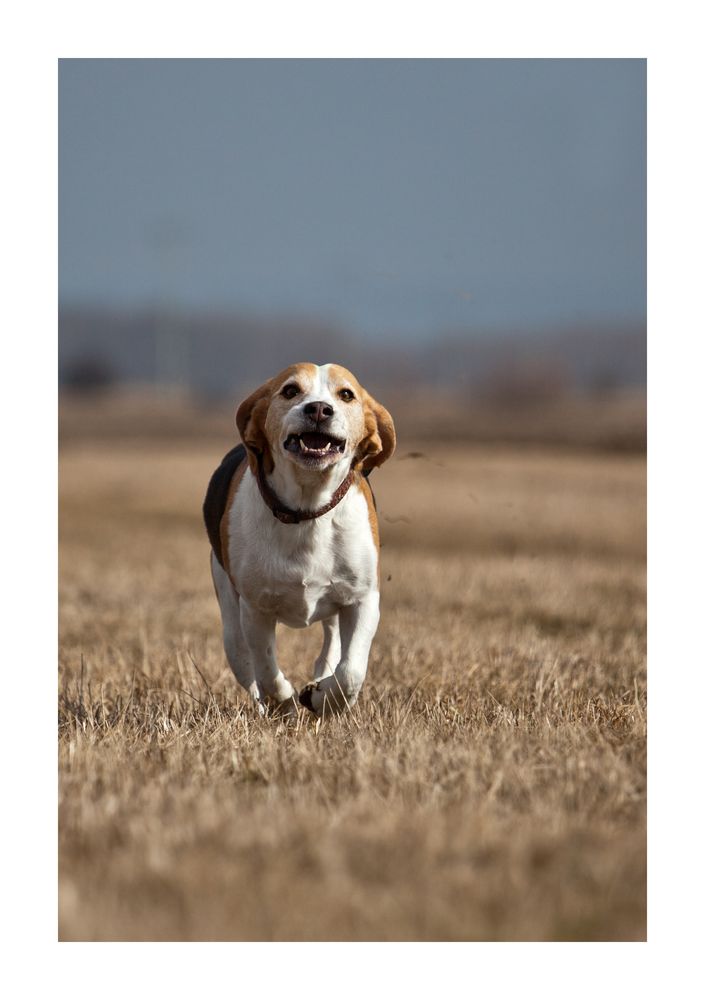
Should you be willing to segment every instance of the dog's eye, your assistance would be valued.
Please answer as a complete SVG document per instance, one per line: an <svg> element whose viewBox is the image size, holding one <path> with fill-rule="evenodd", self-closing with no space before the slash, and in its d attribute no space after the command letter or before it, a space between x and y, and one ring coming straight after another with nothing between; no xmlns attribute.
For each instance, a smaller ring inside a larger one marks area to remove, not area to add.
<svg viewBox="0 0 705 1000"><path fill-rule="evenodd" d="M353 392L348 388L340 390L338 394L341 399L346 402L352 401L355 397Z"/></svg>
<svg viewBox="0 0 705 1000"><path fill-rule="evenodd" d="M281 394L287 399L291 399L300 393L300 388L295 384L287 384L283 389Z"/></svg>

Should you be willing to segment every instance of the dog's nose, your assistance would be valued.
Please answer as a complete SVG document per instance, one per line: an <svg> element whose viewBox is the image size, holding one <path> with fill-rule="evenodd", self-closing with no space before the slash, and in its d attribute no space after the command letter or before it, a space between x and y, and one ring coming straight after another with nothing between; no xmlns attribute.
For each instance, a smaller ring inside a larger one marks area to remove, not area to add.
<svg viewBox="0 0 705 1000"><path fill-rule="evenodd" d="M323 423L331 418L334 413L333 407L328 403L320 401L306 403L304 410L304 414L312 419L316 424Z"/></svg>

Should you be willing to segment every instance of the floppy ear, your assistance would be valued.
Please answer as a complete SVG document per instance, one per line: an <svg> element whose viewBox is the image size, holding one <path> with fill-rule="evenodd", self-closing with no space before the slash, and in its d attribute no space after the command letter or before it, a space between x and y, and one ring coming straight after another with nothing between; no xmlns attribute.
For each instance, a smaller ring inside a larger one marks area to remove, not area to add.
<svg viewBox="0 0 705 1000"><path fill-rule="evenodd" d="M265 431L265 422L271 397L272 380L268 380L239 405L236 416L236 424L242 440L247 450L249 464L253 473L257 473L258 463L261 457L265 472L270 473L274 466L271 452Z"/></svg>
<svg viewBox="0 0 705 1000"><path fill-rule="evenodd" d="M365 392L363 404L365 420L365 431L356 453L356 468L363 472L368 472L383 463L393 454L396 443L396 435L393 421L388 411Z"/></svg>

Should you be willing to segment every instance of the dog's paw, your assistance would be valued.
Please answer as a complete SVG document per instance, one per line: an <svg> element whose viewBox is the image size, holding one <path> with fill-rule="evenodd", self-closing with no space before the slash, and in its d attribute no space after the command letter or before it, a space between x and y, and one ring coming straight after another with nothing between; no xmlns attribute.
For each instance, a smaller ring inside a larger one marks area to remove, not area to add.
<svg viewBox="0 0 705 1000"><path fill-rule="evenodd" d="M314 693L319 691L319 686L318 682L310 682L303 687L299 693L299 703L310 711L315 715L319 715L318 706L314 704Z"/></svg>
<svg viewBox="0 0 705 1000"><path fill-rule="evenodd" d="M296 694L282 702L281 703L272 698L267 698L267 716L272 719L289 721L296 720L300 712Z"/></svg>

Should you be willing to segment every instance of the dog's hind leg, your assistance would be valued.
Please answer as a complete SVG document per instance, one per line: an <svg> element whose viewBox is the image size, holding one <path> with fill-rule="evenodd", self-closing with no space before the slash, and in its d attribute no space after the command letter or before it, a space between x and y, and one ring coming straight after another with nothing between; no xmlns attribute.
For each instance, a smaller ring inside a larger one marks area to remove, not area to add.
<svg viewBox="0 0 705 1000"><path fill-rule="evenodd" d="M341 647L338 615L336 614L322 622L323 630L323 645L314 665L314 677L316 681L333 673L340 659Z"/></svg>
<svg viewBox="0 0 705 1000"><path fill-rule="evenodd" d="M211 570L221 613L223 632L223 642L227 661L237 680L250 695L260 714L264 714L264 708L262 694L256 679L254 665L243 637L240 621L240 599L229 577L212 552L211 557Z"/></svg>

